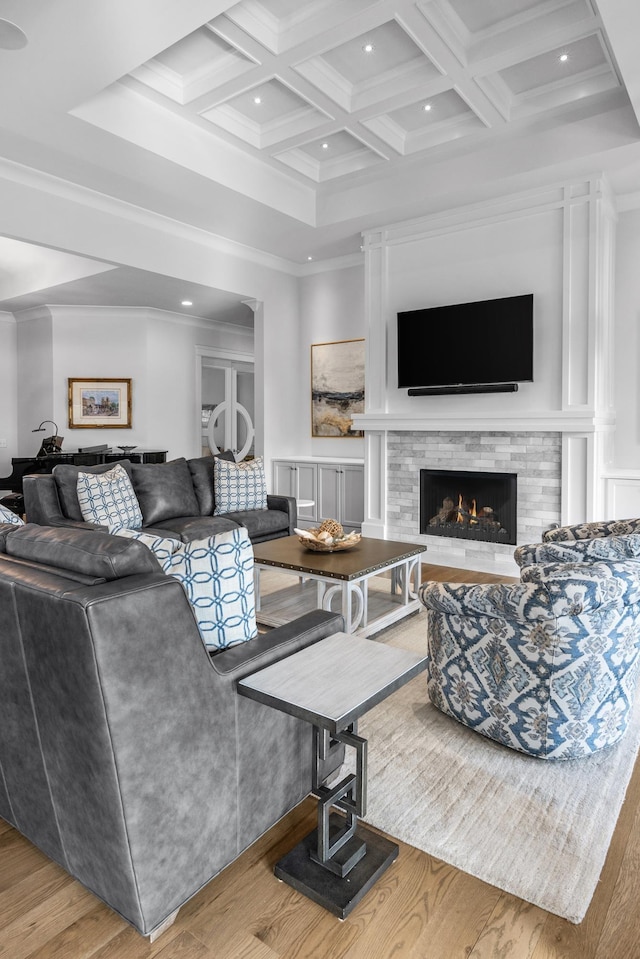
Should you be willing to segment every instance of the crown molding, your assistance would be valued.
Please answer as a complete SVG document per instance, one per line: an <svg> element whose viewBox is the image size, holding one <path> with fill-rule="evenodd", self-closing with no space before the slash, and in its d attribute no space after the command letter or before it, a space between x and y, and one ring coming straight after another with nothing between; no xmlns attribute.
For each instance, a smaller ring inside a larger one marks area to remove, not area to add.
<svg viewBox="0 0 640 959"><path fill-rule="evenodd" d="M0 157L0 178L65 199L132 222L202 245L220 254L233 256L279 272L295 275L298 265L294 262L209 232L202 229L110 196L5 158Z"/></svg>

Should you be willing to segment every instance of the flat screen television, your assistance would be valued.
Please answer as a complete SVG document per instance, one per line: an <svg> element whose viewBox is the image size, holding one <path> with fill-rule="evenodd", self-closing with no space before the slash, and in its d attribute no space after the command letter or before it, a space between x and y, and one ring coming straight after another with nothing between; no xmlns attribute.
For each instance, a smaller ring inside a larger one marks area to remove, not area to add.
<svg viewBox="0 0 640 959"><path fill-rule="evenodd" d="M398 388L419 388L424 392L455 392L464 387L480 392L482 387L514 384L533 381L533 293L481 301L399 312L397 318Z"/></svg>

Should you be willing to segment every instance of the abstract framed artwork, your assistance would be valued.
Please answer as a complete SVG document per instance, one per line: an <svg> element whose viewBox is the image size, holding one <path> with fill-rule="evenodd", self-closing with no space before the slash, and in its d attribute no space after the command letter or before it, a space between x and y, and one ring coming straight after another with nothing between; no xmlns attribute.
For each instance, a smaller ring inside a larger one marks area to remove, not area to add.
<svg viewBox="0 0 640 959"><path fill-rule="evenodd" d="M100 378L89 379L77 378L68 378L68 406L69 428L132 428L132 411L131 378L120 379Z"/></svg>
<svg viewBox="0 0 640 959"><path fill-rule="evenodd" d="M353 415L364 412L365 382L365 339L354 339L311 345L312 437L363 437L364 431L352 429Z"/></svg>

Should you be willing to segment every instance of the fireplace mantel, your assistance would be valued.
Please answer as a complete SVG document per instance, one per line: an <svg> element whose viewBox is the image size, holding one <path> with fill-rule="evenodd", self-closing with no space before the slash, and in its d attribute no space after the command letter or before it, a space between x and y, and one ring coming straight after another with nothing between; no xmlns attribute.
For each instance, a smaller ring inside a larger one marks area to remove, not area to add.
<svg viewBox="0 0 640 959"><path fill-rule="evenodd" d="M581 411L571 410L509 414L501 413L470 411L461 415L445 412L434 416L408 415L404 412L356 414L353 418L353 429L368 431L403 431L428 432L442 430L468 432L512 432L529 431L533 432L592 433L615 429L615 415L596 415L591 411Z"/></svg>

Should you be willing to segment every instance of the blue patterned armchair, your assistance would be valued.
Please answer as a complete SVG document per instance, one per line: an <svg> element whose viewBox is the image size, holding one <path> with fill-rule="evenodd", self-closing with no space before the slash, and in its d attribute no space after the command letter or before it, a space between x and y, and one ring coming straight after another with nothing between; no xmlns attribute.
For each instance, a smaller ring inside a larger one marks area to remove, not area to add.
<svg viewBox="0 0 640 959"><path fill-rule="evenodd" d="M423 583L419 595L428 612L429 697L436 707L477 732L508 747L543 759L576 759L613 744L624 735L629 719L640 662L640 564L637 560L576 562L570 561L524 565L519 584L468 585Z"/></svg>

